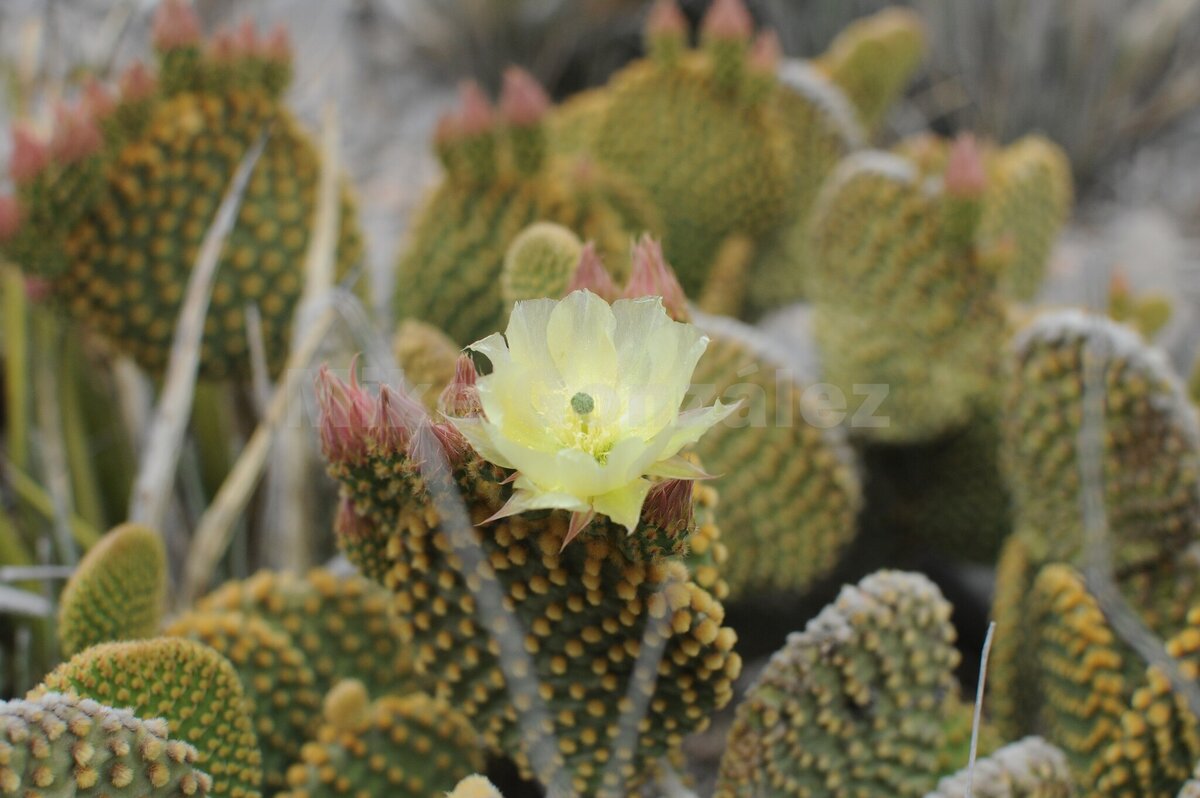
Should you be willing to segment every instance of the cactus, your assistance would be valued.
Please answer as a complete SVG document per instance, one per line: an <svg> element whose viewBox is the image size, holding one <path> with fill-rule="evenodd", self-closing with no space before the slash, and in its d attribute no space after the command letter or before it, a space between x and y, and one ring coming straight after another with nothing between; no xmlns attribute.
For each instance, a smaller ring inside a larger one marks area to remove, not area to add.
<svg viewBox="0 0 1200 798"><path fill-rule="evenodd" d="M791 189L792 155L782 119L771 100L775 94L774 57L768 38L751 48L751 20L739 0L719 0L705 17L700 50L685 49L686 32L670 11L653 14L647 33L652 56L623 68L608 84L601 116L592 122L592 152L600 163L629 177L643 188L663 214L665 248L687 293L699 296L713 254L728 235L742 234L755 238L785 221Z"/></svg>
<svg viewBox="0 0 1200 798"><path fill-rule="evenodd" d="M1084 362L1094 357L1104 393L1104 478L1107 513L1115 566L1122 571L1136 570L1139 564L1179 555L1197 536L1200 513L1200 426L1182 385L1160 352L1144 345L1132 331L1106 319L1070 310L1045 314L1023 331L1015 342L1016 370L1007 394L1003 458L1013 491L1018 527L1041 531L1030 542L1035 562L1074 561L1082 544L1077 494L1079 482L1076 447L1085 383Z"/></svg>
<svg viewBox="0 0 1200 798"><path fill-rule="evenodd" d="M966 769L941 780L934 791L928 794L927 798L969 798L973 795L983 798L1068 798L1075 794L1075 782L1063 752L1041 738L1029 737L1004 747L992 755L976 762L973 774L969 774Z"/></svg>
<svg viewBox="0 0 1200 798"><path fill-rule="evenodd" d="M1173 310L1170 300L1160 294L1150 293L1135 297L1128 283L1121 273L1116 273L1110 281L1107 315L1114 320L1132 326L1145 340L1153 340L1157 334L1170 320Z"/></svg>
<svg viewBox="0 0 1200 798"><path fill-rule="evenodd" d="M0 795L38 798L67 795L82 798L202 798L211 792L213 780L198 767L199 755L194 747L178 739L168 739L168 724L158 719L143 720L125 709L115 709L78 696L47 693L34 700L0 702Z"/></svg>
<svg viewBox="0 0 1200 798"><path fill-rule="evenodd" d="M504 605L519 625L538 685L558 746L553 763L565 769L575 791L591 794L601 782L619 713L625 708L634 662L649 619L666 620L663 657L631 760L617 771L618 785L645 779L645 764L678 749L684 734L708 725L710 713L728 702L741 661L732 651L733 631L722 627L723 607L695 581L677 555L654 560L635 559L652 551L673 553L686 548L692 524L690 503L678 504L669 491L643 505L642 523L631 538L625 529L598 515L571 546L566 546L569 515L560 511L503 517L469 531L484 557L477 571L462 575L462 561L429 496L413 449L430 433L452 463L453 477L475 525L498 513L512 491L505 472L480 460L451 427L429 424L413 401L384 387L376 399L352 381L348 386L325 373L321 379L322 445L333 476L341 483L344 500L336 531L350 560L393 590L403 641L413 650L417 668L435 681L436 692L469 717L489 748L512 754L525 773L532 774L531 756L518 732L495 640L488 640L475 618L476 589L486 578L502 591Z"/></svg>
<svg viewBox="0 0 1200 798"><path fill-rule="evenodd" d="M389 613L388 592L360 576L336 576L328 571L316 569L303 576L263 571L244 581L227 583L197 603L200 611L239 611L251 617L259 617L287 633L307 658L316 676L315 689L323 695L340 679L360 679L374 694L403 693L412 689L412 667L408 652L400 645L400 625Z"/></svg>
<svg viewBox="0 0 1200 798"><path fill-rule="evenodd" d="M393 349L398 365L402 368L406 382L415 392L419 393L422 402L431 412L437 409L437 402L441 392L453 379L455 366L460 350L442 331L432 325L412 319L407 319L399 323L393 342Z"/></svg>
<svg viewBox="0 0 1200 798"><path fill-rule="evenodd" d="M86 554L65 587L61 596L58 633L63 654L69 657L94 644L150 637L156 634L160 622L166 587L167 571L165 548L158 534L142 526L127 524L111 530Z"/></svg>
<svg viewBox="0 0 1200 798"><path fill-rule="evenodd" d="M320 695L314 687L316 678L305 656L285 633L257 617L237 612L193 612L176 619L163 632L169 636L190 638L208 646L228 659L237 671L247 696L254 705L254 724L262 751L263 783L267 790L274 791L283 787L287 765L299 756L301 743L314 731L312 720L320 703Z"/></svg>
<svg viewBox="0 0 1200 798"><path fill-rule="evenodd" d="M1086 775L1101 758L1101 754L1116 736L1123 711L1128 704L1131 681L1125 677L1132 657L1125 645L1119 641L1080 577L1069 567L1057 564L1046 567L1037 578L1029 601L1030 613L1026 623L1032 631L1032 650L1037 672L1037 703L1032 709L1037 713L1040 727L1066 751L1076 772Z"/></svg>
<svg viewBox="0 0 1200 798"><path fill-rule="evenodd" d="M961 696L955 694L949 697L943 710L942 726L943 730L943 740L938 752L936 772L940 774L952 773L969 761L972 739L975 728L975 704L964 701ZM982 757L1000 749L1004 739L986 716L981 716L976 743L977 755Z"/></svg>
<svg viewBox="0 0 1200 798"><path fill-rule="evenodd" d="M945 738L942 719L955 688L953 670L958 661L949 606L934 585L920 575L882 571L866 578L855 587L844 587L837 599L775 654L738 709L718 775L717 798L758 795L848 795L873 794L923 796L937 779L938 751Z"/></svg>
<svg viewBox="0 0 1200 798"><path fill-rule="evenodd" d="M826 183L813 214L813 266L808 283L815 306L814 333L822 354L824 377L851 398L861 384L885 385L890 391L880 411L891 423L853 429L864 440L880 443L926 442L966 425L991 390L1002 359L997 341L1004 337L1007 322L996 286L996 267L974 244L983 188L982 166L974 145L964 140L948 164L943 190L920 183L914 163L885 153L863 152L846 158Z"/></svg>
<svg viewBox="0 0 1200 798"><path fill-rule="evenodd" d="M738 414L743 423L718 425L695 445L695 451L707 469L720 476L716 483L721 499L719 511L730 556L723 573L735 597L764 588L803 590L830 572L854 534L861 492L842 428L826 420L801 383L785 366L787 359L751 329L731 319L704 316L697 324L711 339L692 379L696 390L731 402L742 398L748 403Z"/></svg>
<svg viewBox="0 0 1200 798"><path fill-rule="evenodd" d="M523 228L537 221L557 222L592 239L616 264L625 253L621 245L628 235L657 227L654 208L633 184L588 162L546 154L544 121L549 102L526 73L511 69L506 76L499 124L481 91L471 83L464 89L461 112L444 120L435 143L446 173L444 179L419 212L398 265L394 304L398 318L417 318L434 324L460 344L467 344L503 327L507 310L498 287L506 250Z"/></svg>
<svg viewBox="0 0 1200 798"><path fill-rule="evenodd" d="M50 692L70 693L133 712L140 717L162 717L167 722L171 736L195 745L198 752L196 764L212 776L213 784L208 794L233 798L255 798L260 795L261 756L252 722L252 707L244 693L235 669L228 661L208 647L193 641L171 638L156 638L143 641L103 644L85 650L47 675L41 686L30 695L35 699Z"/></svg>
<svg viewBox="0 0 1200 798"><path fill-rule="evenodd" d="M540 221L528 227L515 238L506 253L500 279L500 293L508 307L520 300L563 296L566 292L582 253L583 244L572 231L560 225Z"/></svg>
<svg viewBox="0 0 1200 798"><path fill-rule="evenodd" d="M852 23L837 36L828 49L816 62L816 66L844 91L856 108L862 125L868 131L875 132L882 124L886 111L903 92L925 56L926 46L924 27L918 15L910 10L894 6Z"/></svg>
<svg viewBox="0 0 1200 798"><path fill-rule="evenodd" d="M982 145L988 180L978 232L980 246L998 251L1004 263L999 287L1006 296L1019 301L1030 301L1041 287L1055 242L1069 215L1073 194L1071 170L1066 155L1055 143L1032 134L1003 147L990 143ZM913 161L924 175L938 174L945 168L951 148L950 141L929 133L902 140L892 151Z"/></svg>
<svg viewBox="0 0 1200 798"><path fill-rule="evenodd" d="M219 36L203 50L196 20L183 0L161 5L155 33L161 72L156 86L147 76L129 83L118 102L88 99L75 110L63 112L48 154L12 163L13 175L31 172L19 194L26 237L57 253L54 257L31 257L19 248L12 256L22 266L48 277L68 313L109 338L151 372L162 372L168 359L176 318L197 252L238 163L259 134L269 130L266 146L242 198L236 222L226 242L213 286L201 355L201 371L206 377L245 376L250 370L244 308L251 303L261 310L261 331L270 370L278 371L286 357L294 310L304 285L303 265L313 216L320 168L316 152L279 99L291 73L286 37L278 34L260 42L251 27ZM339 275L345 275L361 256L361 242L349 193L342 191L337 251ZM81 169L90 170L87 188L67 191L59 184Z"/></svg>
<svg viewBox="0 0 1200 798"><path fill-rule="evenodd" d="M1042 284L1053 245L1069 214L1073 193L1071 170L1066 154L1054 143L1042 136L1027 136L998 151L988 162L989 184L979 233L982 241L1010 240L1013 248L1011 259L1001 278L1001 287L1007 295L1020 300L1030 300Z"/></svg>
<svg viewBox="0 0 1200 798"><path fill-rule="evenodd" d="M791 148L793 169L789 217L784 225L765 240L753 266L748 298L753 312L760 312L801 299L805 293L805 276L811 257L808 250L809 226L812 207L822 185L842 157L863 146L865 136L846 97L813 66L800 61L791 60L784 63L779 72L780 89L776 98L777 111L785 122Z"/></svg>
<svg viewBox="0 0 1200 798"><path fill-rule="evenodd" d="M444 794L454 783L482 767L484 761L474 732L463 716L446 704L418 693L403 696L385 696L371 704L361 681L340 682L327 697L323 723L314 739L304 745L299 762L288 771L289 789L280 798L331 798L342 795L421 797Z"/></svg>

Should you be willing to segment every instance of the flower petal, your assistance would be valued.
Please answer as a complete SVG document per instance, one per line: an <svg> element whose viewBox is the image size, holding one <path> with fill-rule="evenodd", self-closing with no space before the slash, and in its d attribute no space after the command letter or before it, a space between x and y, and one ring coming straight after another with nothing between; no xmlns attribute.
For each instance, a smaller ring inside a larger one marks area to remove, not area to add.
<svg viewBox="0 0 1200 798"><path fill-rule="evenodd" d="M531 510L550 509L563 509L575 512L586 512L590 509L587 503L571 495L558 493L534 492L517 488L503 507L483 522L485 523Z"/></svg>
<svg viewBox="0 0 1200 798"><path fill-rule="evenodd" d="M692 480L702 480L711 479L715 476L708 473L701 466L682 456L677 455L653 464L644 472L650 476L660 477L669 479Z"/></svg>
<svg viewBox="0 0 1200 798"><path fill-rule="evenodd" d="M552 299L537 299L517 302L512 310L504 336L507 340L507 346L513 361L536 371L553 371L554 367L548 346L547 328L551 315L559 303Z"/></svg>
<svg viewBox="0 0 1200 798"><path fill-rule="evenodd" d="M462 418L446 417L463 436L480 457L487 461L504 468L517 468L492 442L492 434L489 423L480 417Z"/></svg>
<svg viewBox="0 0 1200 798"><path fill-rule="evenodd" d="M639 479L634 482L613 491L592 498L592 506L596 512L606 515L613 521L625 527L631 533L635 530L639 522L642 506L651 486L647 479Z"/></svg>
<svg viewBox="0 0 1200 798"><path fill-rule="evenodd" d="M587 290L578 290L570 294L557 304L550 316L545 332L550 354L561 377L572 393L579 391L591 392L599 388L607 388L618 382L617 356L614 344L616 323L611 306L604 300Z"/></svg>
<svg viewBox="0 0 1200 798"><path fill-rule="evenodd" d="M667 434L668 438L663 448L664 456L673 456L683 447L697 441L704 433L738 409L741 404L741 400L731 404L724 404L718 401L713 406L698 408L680 414L674 426Z"/></svg>

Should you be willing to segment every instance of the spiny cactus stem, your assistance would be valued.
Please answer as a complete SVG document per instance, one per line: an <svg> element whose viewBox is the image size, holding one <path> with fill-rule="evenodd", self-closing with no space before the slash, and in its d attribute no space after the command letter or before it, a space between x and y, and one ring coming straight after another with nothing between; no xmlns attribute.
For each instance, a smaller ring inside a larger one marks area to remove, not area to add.
<svg viewBox="0 0 1200 798"><path fill-rule="evenodd" d="M1167 678L1175 692L1184 699L1195 717L1200 717L1200 685L1184 675L1180 664L1167 650L1163 642L1128 603L1114 580L1107 516L1105 506L1104 455L1105 437L1105 366L1112 358L1109 339L1099 335L1089 335L1083 351L1083 375L1082 420L1076 442L1079 470L1081 518L1083 528L1085 584L1118 636L1148 664L1158 667Z"/></svg>
<svg viewBox="0 0 1200 798"><path fill-rule="evenodd" d="M129 514L130 520L157 529L162 528L191 407L199 364L200 347L214 280L221 253L236 220L242 197L265 146L269 133L264 131L244 155L200 247L179 315L163 390L151 424L134 489Z"/></svg>

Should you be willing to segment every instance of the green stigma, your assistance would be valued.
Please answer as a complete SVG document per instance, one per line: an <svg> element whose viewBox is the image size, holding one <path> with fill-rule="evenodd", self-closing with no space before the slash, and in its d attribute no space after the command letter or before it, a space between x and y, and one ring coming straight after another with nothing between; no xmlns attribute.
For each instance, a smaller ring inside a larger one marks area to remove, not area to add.
<svg viewBox="0 0 1200 798"><path fill-rule="evenodd" d="M592 412L595 405L594 400L589 394L582 392L578 392L571 398L570 403L574 411L579 415L583 416Z"/></svg>

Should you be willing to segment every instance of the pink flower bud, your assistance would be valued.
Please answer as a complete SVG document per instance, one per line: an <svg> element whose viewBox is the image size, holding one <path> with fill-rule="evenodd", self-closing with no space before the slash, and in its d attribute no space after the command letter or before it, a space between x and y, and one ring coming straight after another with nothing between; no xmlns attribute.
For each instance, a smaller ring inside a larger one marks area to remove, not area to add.
<svg viewBox="0 0 1200 798"><path fill-rule="evenodd" d="M624 298L636 298L646 296L658 296L662 298L664 307L669 315L677 321L682 321L689 318L686 296L673 271L666 262L660 242L646 235L633 247L631 275L623 293Z"/></svg>
<svg viewBox="0 0 1200 798"><path fill-rule="evenodd" d="M352 363L350 383L345 383L331 373L326 366L322 366L317 378L316 393L321 410L320 439L323 451L330 460L351 461L363 459L367 451L369 426L375 412L375 402L358 384Z"/></svg>
<svg viewBox="0 0 1200 798"><path fill-rule="evenodd" d="M544 117L551 104L545 91L532 75L518 67L509 67L504 73L500 104L501 113L508 124L524 127L535 125Z"/></svg>
<svg viewBox="0 0 1200 798"><path fill-rule="evenodd" d="M18 231L20 224L20 209L15 197L0 194L0 244L10 240Z"/></svg>
<svg viewBox="0 0 1200 798"><path fill-rule="evenodd" d="M253 21L249 19L244 19L235 30L233 36L236 54L243 57L257 55L260 45L256 27Z"/></svg>
<svg viewBox="0 0 1200 798"><path fill-rule="evenodd" d="M201 37L200 20L187 0L163 0L159 5L154 16L152 27L152 38L155 48L161 51L167 51L197 45Z"/></svg>
<svg viewBox="0 0 1200 798"><path fill-rule="evenodd" d="M83 105L72 107L61 104L55 109L56 122L50 145L51 158L63 164L76 163L99 151L103 143L102 136L94 118L88 113L88 109Z"/></svg>
<svg viewBox="0 0 1200 798"><path fill-rule="evenodd" d="M657 0L648 15L645 26L646 34L650 37L668 36L673 37L686 35L688 27L687 19L682 13L676 0Z"/></svg>
<svg viewBox="0 0 1200 798"><path fill-rule="evenodd" d="M24 185L34 180L47 166L51 159L49 147L24 124L19 124L13 128L13 143L9 165L9 172L16 185Z"/></svg>
<svg viewBox="0 0 1200 798"><path fill-rule="evenodd" d="M775 75L782 57L782 47L777 33L772 30L764 30L756 36L751 47L748 62L750 69L761 74Z"/></svg>
<svg viewBox="0 0 1200 798"><path fill-rule="evenodd" d="M467 418L481 416L483 412L476 384L477 375L473 361L469 354L463 353L456 362L455 373L452 380L443 391L439 399L439 410L445 415L452 418Z"/></svg>
<svg viewBox="0 0 1200 798"><path fill-rule="evenodd" d="M120 95L123 101L134 102L142 100L153 94L156 89L156 78L149 68L142 62L134 62L123 72L119 80Z"/></svg>
<svg viewBox="0 0 1200 798"><path fill-rule="evenodd" d="M292 45L289 31L284 25L279 24L272 28L261 44L261 56L267 60L282 63L290 62L292 57Z"/></svg>
<svg viewBox="0 0 1200 798"><path fill-rule="evenodd" d="M714 0L702 21L702 33L705 38L748 41L753 33L753 20L742 0Z"/></svg>
<svg viewBox="0 0 1200 798"><path fill-rule="evenodd" d="M109 90L93 77L89 77L84 87L82 98L82 106L89 115L95 120L101 120L110 114L115 107L115 100Z"/></svg>
<svg viewBox="0 0 1200 798"><path fill-rule="evenodd" d="M219 29L213 34L208 43L207 50L209 55L213 60L227 62L236 59L239 54L239 45L235 31L224 27Z"/></svg>
<svg viewBox="0 0 1200 798"><path fill-rule="evenodd" d="M611 277L605 268L598 254L594 243L588 242L583 248L578 265L567 290L567 294L577 290L587 290L610 302L616 299L619 293Z"/></svg>
<svg viewBox="0 0 1200 798"><path fill-rule="evenodd" d="M475 136L488 132L494 125L495 117L491 104L478 83L472 80L467 80L459 84L459 98L460 108L456 119L457 132L465 136Z"/></svg>
<svg viewBox="0 0 1200 798"><path fill-rule="evenodd" d="M945 190L950 196L967 199L980 197L986 189L987 179L980 148L973 134L960 134L955 140L951 148L944 177Z"/></svg>
<svg viewBox="0 0 1200 798"><path fill-rule="evenodd" d="M693 480L670 479L653 485L647 495L642 511L642 518L646 523L669 531L684 530L691 526L693 519Z"/></svg>

